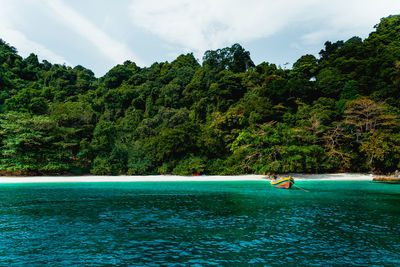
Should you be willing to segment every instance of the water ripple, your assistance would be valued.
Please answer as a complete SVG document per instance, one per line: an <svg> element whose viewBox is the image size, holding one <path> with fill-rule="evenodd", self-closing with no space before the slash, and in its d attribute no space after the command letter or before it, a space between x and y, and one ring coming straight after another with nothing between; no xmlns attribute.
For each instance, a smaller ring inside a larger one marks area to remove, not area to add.
<svg viewBox="0 0 400 267"><path fill-rule="evenodd" d="M4 186L0 188L0 265L107 265L164 266L243 265L278 265L282 264L301 265L400 265L400 218L399 195L390 187L364 182L298 182L311 193L298 190L275 190L260 182L232 182L216 183L159 183L31 185L27 186Z"/></svg>

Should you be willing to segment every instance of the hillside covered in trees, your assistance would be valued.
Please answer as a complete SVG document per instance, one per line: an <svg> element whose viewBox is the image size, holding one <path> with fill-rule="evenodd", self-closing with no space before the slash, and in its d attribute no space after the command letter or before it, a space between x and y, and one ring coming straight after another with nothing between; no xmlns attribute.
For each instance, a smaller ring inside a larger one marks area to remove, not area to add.
<svg viewBox="0 0 400 267"><path fill-rule="evenodd" d="M304 55L295 62L292 69L283 69L267 62L255 66L246 50L238 44L225 48L206 52L201 65L192 54L182 55L172 62L155 63L149 67L140 68L133 62L127 61L111 69L104 77L96 78L92 71L81 66L71 67L38 60L33 53L25 59L18 55L16 49L0 39L0 175L26 175L76 173L145 175L143 174L224 174L305 172L310 173L353 171L391 172L400 167L400 127L398 119L400 114L400 16L390 16L381 20L366 40L354 36L346 41L326 42L317 59L314 55Z"/></svg>

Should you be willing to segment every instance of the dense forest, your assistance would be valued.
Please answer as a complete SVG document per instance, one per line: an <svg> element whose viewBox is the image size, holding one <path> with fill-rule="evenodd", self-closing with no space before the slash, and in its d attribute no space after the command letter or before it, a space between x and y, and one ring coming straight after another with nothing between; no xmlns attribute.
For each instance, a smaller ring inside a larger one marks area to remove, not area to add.
<svg viewBox="0 0 400 267"><path fill-rule="evenodd" d="M71 67L38 60L34 53L25 58L19 56L15 48L0 39L0 175L28 175L80 173L91 173L99 175L120 175L169 174L186 175L195 173L206 174L284 173L293 172L315 173L345 171L368 171L388 173L400 168L400 127L398 119L400 114L400 14L382 19L367 39L353 37L346 41L326 42L317 59L314 55L304 55L296 61L290 70L265 62L256 66L250 58L250 53L238 44L226 48L205 52L201 65L192 54L181 55L172 62L155 63L142 69L130 60L114 67L101 78L96 78L92 71L81 66Z"/></svg>

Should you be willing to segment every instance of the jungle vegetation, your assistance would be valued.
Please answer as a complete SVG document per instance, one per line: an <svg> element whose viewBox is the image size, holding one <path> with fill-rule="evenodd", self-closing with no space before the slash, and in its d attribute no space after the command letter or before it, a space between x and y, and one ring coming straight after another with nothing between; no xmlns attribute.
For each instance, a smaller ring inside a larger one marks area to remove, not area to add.
<svg viewBox="0 0 400 267"><path fill-rule="evenodd" d="M38 60L34 53L23 59L13 47L0 38L0 175L29 175L79 173L91 173L99 175L190 174L228 174L305 172L312 173L347 171L392 172L400 167L400 15L383 18L367 39L353 37L346 41L326 42L318 57L307 55L300 57L289 70L264 61L256 67L249 54L239 43L226 48L206 51L201 64L192 54L181 55L171 62L155 63L148 67L138 67L134 62L128 61L114 67L102 77L96 78L92 71L81 66L71 67Z"/></svg>

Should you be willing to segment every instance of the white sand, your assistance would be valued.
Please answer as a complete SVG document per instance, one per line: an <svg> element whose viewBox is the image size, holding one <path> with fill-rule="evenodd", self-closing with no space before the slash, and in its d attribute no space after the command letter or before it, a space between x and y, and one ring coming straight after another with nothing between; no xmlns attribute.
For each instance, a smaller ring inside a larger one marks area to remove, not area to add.
<svg viewBox="0 0 400 267"><path fill-rule="evenodd" d="M375 177L371 174L353 173L337 173L333 174L314 174L310 175L302 174L293 174L294 179L299 181L312 180L326 181L327 180L348 181L372 181L373 177Z"/></svg>
<svg viewBox="0 0 400 267"><path fill-rule="evenodd" d="M266 180L265 176L261 175L222 176L183 176L161 175L156 175L152 176L50 176L52 177L45 176L23 177L0 177L0 183L47 183L70 182L153 182L176 181L259 181ZM340 173L338 174L314 174L310 175L298 174L290 174L294 179L300 181L313 180L313 181L317 180L321 181L330 180L353 181L371 181L373 177L371 174L349 173Z"/></svg>

